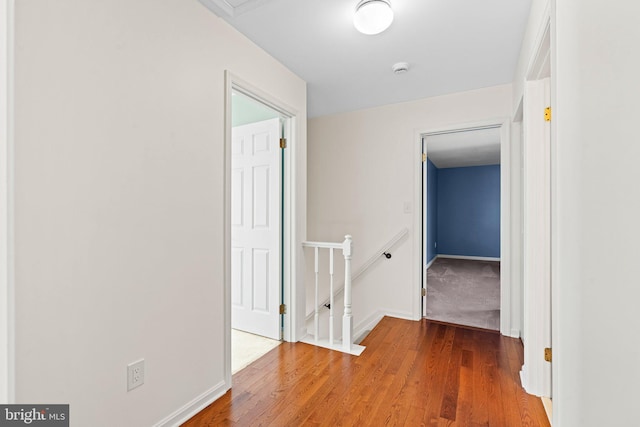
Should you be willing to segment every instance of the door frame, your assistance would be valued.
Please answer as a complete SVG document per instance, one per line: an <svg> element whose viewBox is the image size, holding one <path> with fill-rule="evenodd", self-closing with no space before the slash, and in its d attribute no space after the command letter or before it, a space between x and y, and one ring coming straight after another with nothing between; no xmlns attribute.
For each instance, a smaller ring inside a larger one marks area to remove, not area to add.
<svg viewBox="0 0 640 427"><path fill-rule="evenodd" d="M298 297L296 287L293 285L297 267L295 262L296 246L296 234L295 225L298 221L296 209L296 189L295 185L298 172L295 163L298 148L296 143L298 112L293 108L248 82L226 69L225 74L225 107L224 196L224 288L225 378L227 385L231 388L231 173L232 91L238 91L273 109L286 118L284 128L288 146L284 151L284 161L282 166L284 170L283 191L282 195L284 220L282 229L283 241L281 252L283 267L281 273L284 285L282 300L286 307L285 313L282 317L283 327L282 340L291 342L295 341L297 324L296 319L298 308L295 303Z"/></svg>
<svg viewBox="0 0 640 427"><path fill-rule="evenodd" d="M556 156L555 128L550 121L549 145L544 159L536 164L543 168L539 170L524 170L523 183L532 182L532 191L540 192L549 205L545 224L529 224L526 217L526 205L528 196L526 189L522 196L525 204L522 226L525 233L524 239L523 276L524 321L522 326L525 360L520 373L523 388L529 393L544 397L552 397L557 386L552 379L557 376L557 364L545 362L540 355L546 346L557 347L558 339L557 315L559 308L556 283L558 262L557 255L557 233L552 232L557 222ZM554 88L552 54L552 28L550 4L548 4L538 29L525 76L525 92L519 102L520 111L532 103L526 96L526 88L537 89L531 94L542 104L553 106L554 101ZM522 144L524 164L528 164L526 140L532 137L527 128L531 126L522 117L523 137ZM540 263L527 270L527 253L539 253L543 250L544 264ZM533 230L540 235L533 241L527 241L526 230ZM539 286L542 276L548 281L547 286ZM549 79L546 89L543 82L545 78ZM547 183L541 184L545 178Z"/></svg>
<svg viewBox="0 0 640 427"><path fill-rule="evenodd" d="M0 289L0 323L0 402L12 404L15 400L15 307L13 271L13 213L14 127L14 14L15 7L14 0L0 0L0 44L6 47L0 56L0 100L4 100L0 105Z"/></svg>
<svg viewBox="0 0 640 427"><path fill-rule="evenodd" d="M507 336L517 336L519 330L512 328L512 318L519 318L519 305L512 303L511 260L511 121L507 116L475 122L454 124L437 127L430 127L414 130L414 140L415 158L419 160L414 175L414 205L424 207L415 210L414 219L414 230L421 230L421 237L414 239L414 283L418 283L419 287L413 294L413 309L414 319L422 318L423 298L420 291L426 287L426 275L424 271L426 255L422 243L426 236L426 228L424 222L426 211L426 200L423 205L423 174L426 174L426 162L421 162L422 152L422 138L432 134L469 130L493 127L500 128L501 140L501 162L500 185L501 197L500 218L500 241L501 247L500 260L501 264L500 275L500 334ZM425 153L429 151L425 140ZM426 175L424 181L426 185Z"/></svg>

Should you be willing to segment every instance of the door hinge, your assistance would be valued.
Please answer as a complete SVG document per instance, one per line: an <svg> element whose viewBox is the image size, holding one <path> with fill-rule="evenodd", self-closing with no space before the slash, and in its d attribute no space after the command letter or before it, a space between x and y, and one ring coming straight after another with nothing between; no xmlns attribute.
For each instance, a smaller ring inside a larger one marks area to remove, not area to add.
<svg viewBox="0 0 640 427"><path fill-rule="evenodd" d="M287 142L286 138L281 138L280 141L280 147L281 149L285 149L287 146Z"/></svg>
<svg viewBox="0 0 640 427"><path fill-rule="evenodd" d="M552 349L550 348L545 348L544 351L544 360L547 362L551 362L552 360Z"/></svg>
<svg viewBox="0 0 640 427"><path fill-rule="evenodd" d="M546 107L544 111L544 117L545 121L550 122L552 117L552 111L551 107Z"/></svg>
<svg viewBox="0 0 640 427"><path fill-rule="evenodd" d="M279 307L279 314L286 314L286 306L285 304L281 304Z"/></svg>
<svg viewBox="0 0 640 427"><path fill-rule="evenodd" d="M425 297L426 295L426 288L422 288L421 291L421 296Z"/></svg>
<svg viewBox="0 0 640 427"><path fill-rule="evenodd" d="M426 153L422 153L421 158L423 163L426 162L427 156L427 154Z"/></svg>

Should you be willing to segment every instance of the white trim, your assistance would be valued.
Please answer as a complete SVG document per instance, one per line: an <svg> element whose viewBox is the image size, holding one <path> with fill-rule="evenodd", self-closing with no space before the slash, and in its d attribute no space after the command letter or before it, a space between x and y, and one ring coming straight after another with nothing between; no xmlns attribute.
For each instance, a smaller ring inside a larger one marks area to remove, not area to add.
<svg viewBox="0 0 640 427"><path fill-rule="evenodd" d="M411 290L412 310L412 319L417 320L421 319L423 315L423 303L424 299L421 294L426 285L426 271L425 267L426 254L422 247L426 245L426 223L423 227L423 220L426 215L426 203L422 198L423 184L426 189L426 162L421 162L423 151L423 135L426 131L414 130L414 150L413 157L418 165L414 173L414 195L413 206L422 206L422 209L415 209L413 217L413 231L415 229L413 241L413 266L412 270L413 278L412 283L419 284L419 289L414 288ZM421 237L415 237L419 230L424 230L418 235Z"/></svg>
<svg viewBox="0 0 640 427"><path fill-rule="evenodd" d="M226 385L225 381L221 381L212 388L203 393L154 425L154 427L177 427L188 420L225 394L229 389Z"/></svg>
<svg viewBox="0 0 640 427"><path fill-rule="evenodd" d="M522 367L523 388L530 394L541 396L551 396L551 366L542 357L544 348L551 347L551 299L550 272L551 230L550 135L550 124L542 120L541 113L549 103L549 79L525 82L524 115L524 152L525 156L524 197L524 286L524 315L523 334L526 339L526 345L524 349L524 363Z"/></svg>
<svg viewBox="0 0 640 427"><path fill-rule="evenodd" d="M542 348L549 346L554 347L559 340L557 322L552 322L552 312L557 313L559 309L555 283L556 271L558 251L552 249L557 247L556 233L551 232L557 219L554 163L555 153L551 143L554 139L555 126L551 126L547 150L544 161L538 163L545 171L532 176L526 169L528 161L526 144L528 129L532 124L527 123L526 108L531 106L530 100L526 100L527 85L531 84L532 89L538 84L542 84L542 77L552 77L541 74L547 61L551 61L552 75L554 66L552 46L552 2L547 2L537 31L533 50L528 63L523 92L523 144L525 168L523 179L525 184L523 222L522 226L525 230L523 266L524 320L522 327L522 336L524 344L524 363L521 373L522 385L528 393L543 396L551 396L558 383L552 381L552 375L557 378L556 363L550 365L541 359ZM527 214L531 212L527 205L527 198L532 198L527 193L527 180L529 180L529 190L543 191L550 204L549 215L545 224L537 223L538 218L533 218L533 229L541 235L535 236L536 242L546 247L548 252L544 253L546 265L531 271L528 266L533 262L540 266L540 261L531 259L532 248L527 248L527 229L532 229L532 225L527 223ZM547 94L543 100L544 106L551 105L554 97L552 80L546 88ZM548 280L548 287L543 291L539 285L542 280ZM543 174L548 174L547 183L538 182ZM540 141L541 136L534 136L534 143ZM534 92L535 97L542 95Z"/></svg>
<svg viewBox="0 0 640 427"><path fill-rule="evenodd" d="M357 324L354 328L354 336L360 338L367 331L372 331L375 327L384 316L385 315L382 311L378 310Z"/></svg>
<svg viewBox="0 0 640 427"><path fill-rule="evenodd" d="M489 257L471 256L455 255L439 254L435 257L437 258L458 259L464 260L487 261L496 261L500 262L502 258L498 257Z"/></svg>
<svg viewBox="0 0 640 427"><path fill-rule="evenodd" d="M559 145L557 136L558 122L551 126L550 172L551 176L551 301L551 346L555 354L552 364L551 398L556 402L550 421L552 425L559 417L559 413L562 407L561 400L556 398L559 394L560 375L559 368L561 364L566 366L563 354L563 344L568 340L563 340L564 333L560 326L561 319L560 314L566 305L560 297L560 270L562 265L560 255L560 236L558 232L559 226L559 203L561 193L559 189L558 180ZM555 107L557 98L556 85L556 41L557 37L556 30L556 2L554 1L549 15L550 27L550 60L551 64L550 87L550 94L551 106ZM569 301L569 306L573 302Z"/></svg>
<svg viewBox="0 0 640 427"><path fill-rule="evenodd" d="M247 0L243 3L237 6L234 6L226 0L199 0L199 2L220 17L224 17L233 18L258 7L269 0Z"/></svg>
<svg viewBox="0 0 640 427"><path fill-rule="evenodd" d="M284 277L284 291L283 300L288 309L283 317L284 322L283 341L295 342L300 337L297 317L300 312L304 313L304 307L298 307L298 294L305 291L298 288L295 278L298 270L299 258L302 252L293 248L301 248L296 229L300 219L297 213L297 191L296 182L298 178L297 157L299 148L297 142L303 140L298 133L297 118L298 112L289 106L230 72L225 70L225 169L224 176L225 184L224 257L224 285L225 364L225 382L231 388L231 280L230 276L231 228L230 218L231 182L231 109L232 91L236 90L277 111L287 118L289 125L285 130L289 139L283 166L285 170L284 193L284 234L284 245L282 252L284 267L281 273Z"/></svg>
<svg viewBox="0 0 640 427"><path fill-rule="evenodd" d="M512 318L519 319L519 305L517 311L518 315L514 314L511 299L512 290L511 273L511 261L512 257L511 238L511 126L510 119L506 118L501 128L501 155L500 180L501 186L500 225L501 254L500 277L500 297L501 301L500 324L500 331L502 335L510 335L513 323Z"/></svg>
<svg viewBox="0 0 640 427"><path fill-rule="evenodd" d="M405 320L409 320L414 321L412 313L406 313L396 312L389 310L383 310L378 310L369 316L359 323L354 327L354 336L359 337L367 331L372 331L384 316L391 317Z"/></svg>
<svg viewBox="0 0 640 427"><path fill-rule="evenodd" d="M419 161L422 151L422 139L425 135L449 132L464 129L469 130L496 127L501 127L501 225L500 229L501 237L501 296L500 329L501 334L509 336L512 331L511 322L512 316L519 316L519 307L512 307L511 300L511 282L510 278L511 246L510 235L511 219L510 215L511 209L510 179L511 169L510 142L510 118L501 117L477 122L454 124L444 126L414 130L414 154L417 166L414 172L414 206L420 206L422 199L422 182L424 163ZM425 263L421 246L422 238L414 238L413 256L414 260L413 272L414 276L414 283L419 284L421 288L425 286L421 281L421 271ZM413 319L422 318L421 309L423 298L417 288L412 294ZM423 226L423 210L415 210L414 215L414 230L420 230ZM429 153L427 143L425 140L425 152Z"/></svg>
<svg viewBox="0 0 640 427"><path fill-rule="evenodd" d="M13 403L15 399L15 311L13 267L13 218L12 214L13 198L14 101L14 13L15 7L14 0L0 0L0 45L4 47L0 56L0 125L0 403Z"/></svg>
<svg viewBox="0 0 640 427"><path fill-rule="evenodd" d="M550 37L551 33L550 29L551 19L551 2L547 0L542 16L541 23L537 30L535 39L533 45L535 47L529 59L526 71L525 80L538 80L548 76L541 75L541 73L544 68L546 61L550 61L550 49L546 50L549 45L550 47Z"/></svg>
<svg viewBox="0 0 640 427"><path fill-rule="evenodd" d="M425 267L425 271L429 269L431 267L438 257L438 255L436 255L432 260L427 263Z"/></svg>
<svg viewBox="0 0 640 427"><path fill-rule="evenodd" d="M522 253L522 200L521 196L522 172L521 152L522 137L521 133L522 127L522 117L520 116L520 122L512 122L511 131L511 172L511 274L511 299L512 309L517 308L512 315L511 321L512 337L517 337L521 336L522 322ZM522 107L520 107L520 115L521 113Z"/></svg>

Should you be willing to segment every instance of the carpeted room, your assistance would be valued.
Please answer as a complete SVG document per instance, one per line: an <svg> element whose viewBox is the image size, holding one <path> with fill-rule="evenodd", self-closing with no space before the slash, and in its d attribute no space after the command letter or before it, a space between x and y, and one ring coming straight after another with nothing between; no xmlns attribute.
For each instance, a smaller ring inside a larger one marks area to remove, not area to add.
<svg viewBox="0 0 640 427"><path fill-rule="evenodd" d="M425 137L428 158L426 168L426 233L425 248L427 264L427 298L425 314L429 319L486 329L499 330L500 324L500 138L498 129L485 129Z"/></svg>

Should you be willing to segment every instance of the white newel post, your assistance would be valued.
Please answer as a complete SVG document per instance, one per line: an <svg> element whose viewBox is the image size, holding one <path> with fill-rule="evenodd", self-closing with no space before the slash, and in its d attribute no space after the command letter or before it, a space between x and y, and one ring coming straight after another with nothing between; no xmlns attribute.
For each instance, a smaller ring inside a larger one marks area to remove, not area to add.
<svg viewBox="0 0 640 427"><path fill-rule="evenodd" d="M352 306L351 299L351 261L353 248L351 235L346 235L343 244L343 253L345 261L345 273L344 296L343 336L343 349L350 352L353 340L353 322L351 304Z"/></svg>

